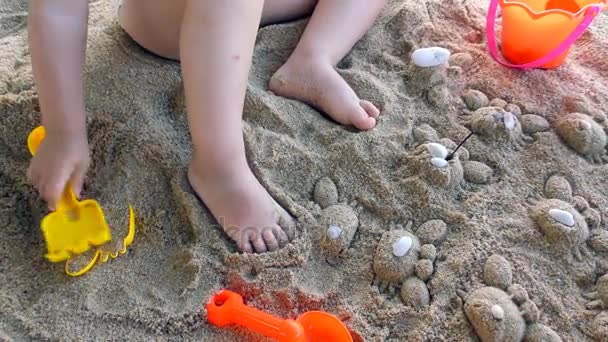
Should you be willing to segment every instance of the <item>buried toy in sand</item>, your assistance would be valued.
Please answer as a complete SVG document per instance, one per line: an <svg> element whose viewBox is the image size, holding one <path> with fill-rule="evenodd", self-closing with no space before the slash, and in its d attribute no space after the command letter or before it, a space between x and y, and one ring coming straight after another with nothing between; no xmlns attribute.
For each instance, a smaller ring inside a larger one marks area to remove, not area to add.
<svg viewBox="0 0 608 342"><path fill-rule="evenodd" d="M127 247L133 242L135 233L135 220L133 208L129 205L129 226L128 231L118 248L108 247L113 245L111 230L106 220L102 210L98 202L90 199L82 201L77 200L72 188L68 185L64 191L55 211L44 217L41 222L41 227L47 246L46 258L52 262L66 261L65 270L69 276L78 276L87 272L95 265L97 261L106 262L110 257L114 259L127 251ZM40 126L32 131L28 138L28 147L33 156L46 135L44 127ZM95 247L96 251L82 268L74 271L71 266L72 257L89 251L91 247Z"/></svg>

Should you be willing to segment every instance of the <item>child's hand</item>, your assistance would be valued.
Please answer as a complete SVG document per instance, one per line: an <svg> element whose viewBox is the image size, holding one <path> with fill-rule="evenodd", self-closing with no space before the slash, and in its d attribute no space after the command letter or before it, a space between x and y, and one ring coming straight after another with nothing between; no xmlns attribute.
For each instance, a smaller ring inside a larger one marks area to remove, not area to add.
<svg viewBox="0 0 608 342"><path fill-rule="evenodd" d="M28 176L33 185L36 187L42 197L48 204L50 210L56 210L56 206L68 182L73 188L75 195L79 197L87 170L90 162L86 133L78 134L60 134L47 132L45 137L32 160L28 172Z"/></svg>

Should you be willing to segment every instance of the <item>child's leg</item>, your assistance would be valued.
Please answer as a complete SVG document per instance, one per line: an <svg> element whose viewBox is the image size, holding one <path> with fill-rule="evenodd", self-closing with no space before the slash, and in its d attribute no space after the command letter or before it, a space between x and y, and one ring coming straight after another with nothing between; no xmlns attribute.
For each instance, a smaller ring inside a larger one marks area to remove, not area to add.
<svg viewBox="0 0 608 342"><path fill-rule="evenodd" d="M361 129L372 129L375 125L379 110L368 101L360 100L353 90L335 70L335 65L340 61L371 26L385 4L387 0L319 0L317 5L305 31L297 47L285 65L280 68L271 79L269 86L271 90L280 95L306 102L321 109L337 121L343 124L351 124Z"/></svg>
<svg viewBox="0 0 608 342"><path fill-rule="evenodd" d="M318 0L265 0L261 23L264 25L287 21L310 14L314 8Z"/></svg>
<svg viewBox="0 0 608 342"><path fill-rule="evenodd" d="M125 0L120 14L122 26L138 42L154 52L169 57L177 56L181 59L189 124L193 146L193 156L188 175L192 186L227 233L245 252L275 250L287 243L295 230L294 219L278 205L251 172L246 159L242 131L242 113L248 76L255 39L263 7L263 0L240 0L218 1L187 0L171 2L164 0ZM276 16L291 14L277 11ZM176 11L174 6L181 7L182 11ZM295 4L294 0L286 1Z"/></svg>
<svg viewBox="0 0 608 342"><path fill-rule="evenodd" d="M264 252L277 249L288 242L286 231L293 230L293 220L287 212L278 205L258 181L249 168L245 154L242 127L242 113L252 55L263 6L263 0L204 1L198 0L189 0L186 5L180 35L180 52L189 122L193 145L193 157L188 173L191 184L229 236L237 242L242 250Z"/></svg>
<svg viewBox="0 0 608 342"><path fill-rule="evenodd" d="M175 60L179 60L179 40L181 24L185 6L188 0L112 0L120 3L119 15L121 25L130 36L142 46L158 55ZM265 0L262 15L261 24L263 25L290 20L310 14L318 0Z"/></svg>

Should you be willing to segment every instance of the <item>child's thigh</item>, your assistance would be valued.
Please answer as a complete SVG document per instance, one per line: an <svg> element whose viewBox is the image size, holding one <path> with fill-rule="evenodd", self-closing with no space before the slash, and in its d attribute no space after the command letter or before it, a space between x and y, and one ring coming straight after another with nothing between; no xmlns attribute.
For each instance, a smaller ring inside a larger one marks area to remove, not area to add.
<svg viewBox="0 0 608 342"><path fill-rule="evenodd" d="M121 25L126 32L138 43L143 47L161 56L174 59L179 59L179 33L183 15L186 0L121 0L121 2L118 13Z"/></svg>

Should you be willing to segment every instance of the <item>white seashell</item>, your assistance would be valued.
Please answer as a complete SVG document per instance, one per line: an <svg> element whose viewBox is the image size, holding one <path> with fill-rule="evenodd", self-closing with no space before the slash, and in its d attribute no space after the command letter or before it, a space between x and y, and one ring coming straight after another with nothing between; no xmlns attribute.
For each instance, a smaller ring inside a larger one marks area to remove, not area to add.
<svg viewBox="0 0 608 342"><path fill-rule="evenodd" d="M514 128L516 124L515 120L516 120L515 116L511 113L510 112L506 112L503 117L504 124L506 129L510 130Z"/></svg>
<svg viewBox="0 0 608 342"><path fill-rule="evenodd" d="M433 67L438 66L447 62L451 54L449 50L439 47L430 47L428 48L422 48L417 50L412 53L411 58L414 64L420 67Z"/></svg>
<svg viewBox="0 0 608 342"><path fill-rule="evenodd" d="M413 243L413 241L410 237L406 236L403 236L395 242L392 246L393 250L393 254L398 257L404 256L410 249Z"/></svg>
<svg viewBox="0 0 608 342"><path fill-rule="evenodd" d="M432 157L444 159L448 156L448 151L446 147L440 144L436 143L430 143L426 146L429 153L430 153Z"/></svg>
<svg viewBox="0 0 608 342"><path fill-rule="evenodd" d="M448 163L444 158L440 158L434 157L436 158L432 158L431 161L432 165L433 165L438 168L443 168L447 166L448 164Z"/></svg>
<svg viewBox="0 0 608 342"><path fill-rule="evenodd" d="M580 121L580 125L579 125L581 129L586 130L591 130L592 126L589 122L585 121Z"/></svg>
<svg viewBox="0 0 608 342"><path fill-rule="evenodd" d="M327 236L330 240L337 240L341 235L343 230L342 229L342 228L336 225L330 225L326 232Z"/></svg>
<svg viewBox="0 0 608 342"><path fill-rule="evenodd" d="M569 227L573 227L575 225L575 221L573 215L569 212L563 210L557 209L552 209L549 211L549 215L555 220L560 223Z"/></svg>
<svg viewBox="0 0 608 342"><path fill-rule="evenodd" d="M499 305L493 305L491 308L491 312L494 318L498 320L502 320L504 317L504 312L503 308Z"/></svg>

